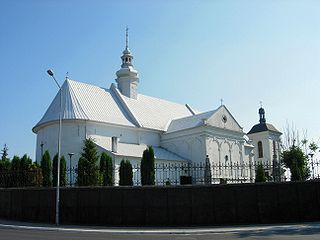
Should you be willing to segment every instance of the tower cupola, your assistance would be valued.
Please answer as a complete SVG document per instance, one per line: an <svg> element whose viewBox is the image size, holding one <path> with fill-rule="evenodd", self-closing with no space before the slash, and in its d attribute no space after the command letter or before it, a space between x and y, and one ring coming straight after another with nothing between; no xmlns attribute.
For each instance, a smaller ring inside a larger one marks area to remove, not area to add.
<svg viewBox="0 0 320 240"><path fill-rule="evenodd" d="M130 98L137 99L138 92L137 94L137 92L139 80L139 76L137 70L135 70L132 63L133 57L133 56L128 46L128 28L126 28L126 44L125 48L121 57L122 61L121 68L116 73L117 78L116 80L118 87L118 88L122 94Z"/></svg>

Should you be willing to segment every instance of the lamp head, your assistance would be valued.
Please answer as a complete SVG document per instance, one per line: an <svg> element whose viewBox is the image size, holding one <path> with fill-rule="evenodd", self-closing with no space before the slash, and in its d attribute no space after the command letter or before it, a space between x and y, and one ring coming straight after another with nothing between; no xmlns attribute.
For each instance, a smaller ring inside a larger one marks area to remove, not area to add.
<svg viewBox="0 0 320 240"><path fill-rule="evenodd" d="M54 74L52 70L50 69L47 70L48 75L53 76Z"/></svg>

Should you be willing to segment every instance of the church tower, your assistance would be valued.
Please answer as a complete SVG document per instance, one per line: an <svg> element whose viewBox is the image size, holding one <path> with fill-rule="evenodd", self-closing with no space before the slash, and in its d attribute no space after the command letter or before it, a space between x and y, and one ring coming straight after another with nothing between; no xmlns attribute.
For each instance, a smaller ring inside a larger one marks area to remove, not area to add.
<svg viewBox="0 0 320 240"><path fill-rule="evenodd" d="M282 133L276 129L273 125L266 122L265 111L263 107L261 106L258 111L259 115L259 123L253 126L247 134L249 138L254 146L255 162L258 163L262 163L265 167L265 172L267 176L272 177L272 169L274 165L279 163L281 150L280 147L281 141L280 136L281 138Z"/></svg>
<svg viewBox="0 0 320 240"><path fill-rule="evenodd" d="M133 56L128 46L128 28L126 28L126 44L124 52L123 50L123 55L121 56L122 62L121 69L116 72L117 77L116 81L118 86L118 88L122 94L130 98L137 99L138 92L137 94L139 80L139 76L137 70L134 69L132 64Z"/></svg>

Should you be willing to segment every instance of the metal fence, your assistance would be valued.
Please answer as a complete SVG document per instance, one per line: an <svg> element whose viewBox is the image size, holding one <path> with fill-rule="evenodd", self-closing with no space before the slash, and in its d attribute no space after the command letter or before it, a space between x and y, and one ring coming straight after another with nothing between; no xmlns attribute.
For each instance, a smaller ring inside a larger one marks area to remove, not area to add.
<svg viewBox="0 0 320 240"><path fill-rule="evenodd" d="M254 163L250 164L242 164L238 163L230 164L185 163L172 163L164 164L155 164L155 185L170 185L193 184L249 183L255 181L256 172L258 165ZM40 169L25 171L0 171L0 187L23 187L42 186L43 177ZM290 180L290 175L286 174L286 169L276 163L277 164L263 164L263 168L267 181L271 182L276 181L286 181ZM66 169L64 183L65 186L78 186L79 179L77 166L75 167ZM308 163L310 171L310 179L320 179L320 164L318 160L314 160ZM133 185L137 186L141 186L141 168L139 164L137 165L132 165L133 181ZM81 176L84 178L92 178L93 175L98 178L94 185L100 186L104 185L102 173L97 169L95 173ZM115 166L113 170L113 181L112 185L119 185L119 166ZM79 182L90 182L85 179Z"/></svg>

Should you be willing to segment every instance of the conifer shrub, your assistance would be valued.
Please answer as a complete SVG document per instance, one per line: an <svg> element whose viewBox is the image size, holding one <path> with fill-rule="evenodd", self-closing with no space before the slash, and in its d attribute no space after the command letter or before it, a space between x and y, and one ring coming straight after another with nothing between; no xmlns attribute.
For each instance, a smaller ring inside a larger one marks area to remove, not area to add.
<svg viewBox="0 0 320 240"><path fill-rule="evenodd" d="M155 164L154 151L152 147L150 145L143 153L143 155L141 161L141 184L144 185L154 185L155 183Z"/></svg>
<svg viewBox="0 0 320 240"><path fill-rule="evenodd" d="M45 187L49 187L52 186L52 164L50 155L48 151L47 149L42 157L41 162L41 167L42 171L43 181L42 185Z"/></svg>
<svg viewBox="0 0 320 240"><path fill-rule="evenodd" d="M122 186L132 186L133 184L133 177L132 166L130 162L131 161L125 160L123 159L120 164L119 176L120 178L119 185Z"/></svg>
<svg viewBox="0 0 320 240"><path fill-rule="evenodd" d="M96 146L92 139L90 138L84 140L84 145L82 153L78 163L78 169L77 184L80 186L94 186L98 185L99 181L99 170L97 166L97 163L99 159L97 152Z"/></svg>
<svg viewBox="0 0 320 240"><path fill-rule="evenodd" d="M112 159L106 152L102 152L100 159L100 171L102 183L103 186L112 186L113 184L113 170Z"/></svg>
<svg viewBox="0 0 320 240"><path fill-rule="evenodd" d="M266 178L262 163L260 162L259 162L257 167L256 174L255 182L266 182Z"/></svg>
<svg viewBox="0 0 320 240"><path fill-rule="evenodd" d="M63 155L60 159L60 186L66 186L67 181L66 166L66 161L64 156ZM57 184L57 170L58 158L58 154L56 154L53 159L52 175L53 177L53 186L56 186Z"/></svg>

